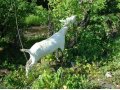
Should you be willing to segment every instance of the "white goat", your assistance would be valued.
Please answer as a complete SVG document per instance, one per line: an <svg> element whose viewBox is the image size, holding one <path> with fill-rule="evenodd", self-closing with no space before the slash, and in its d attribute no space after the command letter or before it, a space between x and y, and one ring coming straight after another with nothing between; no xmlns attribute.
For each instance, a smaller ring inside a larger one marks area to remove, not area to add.
<svg viewBox="0 0 120 90"><path fill-rule="evenodd" d="M75 23L76 25L75 21L76 23L76 15L72 15L74 16L69 17L64 20L62 19L63 20L59 20L62 24L63 22L63 26L64 26Z"/></svg>
<svg viewBox="0 0 120 90"><path fill-rule="evenodd" d="M56 33L49 38L40 42L35 43L30 49L21 49L22 52L28 52L30 55L30 59L27 61L26 66L26 75L28 78L28 73L30 69L33 65L37 63L38 60L44 56L53 52L59 48L63 51L64 50L65 40L65 35L68 29L68 27L66 26L64 27L63 27Z"/></svg>
<svg viewBox="0 0 120 90"><path fill-rule="evenodd" d="M65 36L68 29L68 27L66 26L63 26L58 32L54 34L50 37L47 39L40 42L35 43L30 49L21 49L22 52L28 52L30 55L30 59L27 61L26 66L26 75L28 78L28 73L30 69L31 69L33 65L37 63L38 60L44 56L53 52L59 48L60 48L62 52L64 50L65 40ZM68 21L64 23L66 23L67 26L71 21L73 24L75 21L76 20L72 18L76 18L73 16L71 17L70 17L66 19Z"/></svg>

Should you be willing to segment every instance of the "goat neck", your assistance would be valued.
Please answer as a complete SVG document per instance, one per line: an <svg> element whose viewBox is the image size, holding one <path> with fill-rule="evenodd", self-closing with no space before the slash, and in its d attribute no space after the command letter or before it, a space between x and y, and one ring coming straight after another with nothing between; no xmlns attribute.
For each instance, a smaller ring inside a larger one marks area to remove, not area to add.
<svg viewBox="0 0 120 90"><path fill-rule="evenodd" d="M65 26L61 28L58 32L59 33L63 35L66 35L68 28L69 27Z"/></svg>

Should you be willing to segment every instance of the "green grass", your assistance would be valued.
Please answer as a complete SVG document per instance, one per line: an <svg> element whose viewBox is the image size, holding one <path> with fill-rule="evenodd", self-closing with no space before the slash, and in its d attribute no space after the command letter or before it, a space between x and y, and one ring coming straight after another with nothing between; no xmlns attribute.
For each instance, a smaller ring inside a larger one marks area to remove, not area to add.
<svg viewBox="0 0 120 90"><path fill-rule="evenodd" d="M106 58L105 58L100 62L94 61L91 63L81 63L76 61L78 60L75 60L75 66L73 67L66 62L64 61L63 65L60 65L60 64L56 62L54 55L47 55L46 57L42 58L41 63L36 64L29 74L29 78L27 79L25 76L25 68L23 65L19 65L18 68L17 68L6 62L7 63L2 64L3 66L4 67L9 68L13 68L15 69L11 69L10 73L7 75L0 78L2 78L2 82L0 84L0 88L9 88L15 89L20 88L18 89L29 88L33 89L46 88L52 89L55 88L61 88L76 89L95 88L118 88L117 85L119 85L120 81L120 60L120 48L119 50L120 44L120 38L116 38L112 44L113 52L112 52L110 57ZM112 78L106 78L104 74L108 71L112 72L113 76ZM32 42L35 42L34 38ZM80 59L80 57L79 57L75 59ZM67 59L65 56L64 59ZM103 86L102 83L105 83ZM30 42L32 41L28 41L26 42ZM9 67L6 66L11 66ZM29 44L28 46L30 46Z"/></svg>

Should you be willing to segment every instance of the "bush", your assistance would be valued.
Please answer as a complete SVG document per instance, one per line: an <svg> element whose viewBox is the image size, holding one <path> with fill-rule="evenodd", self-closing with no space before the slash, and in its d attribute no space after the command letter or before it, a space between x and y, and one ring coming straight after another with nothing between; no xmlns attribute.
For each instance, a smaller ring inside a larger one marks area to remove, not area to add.
<svg viewBox="0 0 120 90"><path fill-rule="evenodd" d="M16 1L21 3L17 3L18 20L19 26L22 27L25 25L31 26L32 25L41 25L46 24L47 26L48 22L49 22L52 23L54 31L58 31L61 27L61 25L59 21L60 19L64 19L69 16L73 15L77 15L77 17L78 25L76 26L70 27L66 36L66 43L63 58L60 58L60 59L62 63L55 61L54 62L55 58L54 55L49 55L43 58L42 57L41 64L36 65L35 69L33 68L29 75L29 79L25 79L25 72L23 68L18 68L18 70L12 69L15 71L12 71L9 75L4 77L3 84L4 87L9 88L34 88L32 89L41 88L51 88L49 89L57 88L55 89L62 88L74 89L87 88L101 88L100 83L99 85L99 80L103 80L105 78L104 74L108 71L113 71L120 68L118 64L119 60L119 39L120 38L116 38L119 36L120 23L119 14L119 7L118 0L111 1L109 0L81 0L81 2L78 1L80 0L49 0L50 9L48 11L40 6L36 6L32 3L31 2L32 8L30 8L32 14L28 11L27 7L29 7L29 4L24 1L20 0ZM11 10L10 15L10 17L8 22L6 22L10 24L6 28L10 27L10 30L15 30L15 20L13 16L14 15ZM27 46L29 47L35 42L44 39L38 38L33 38L33 40L25 40L27 41L25 42L30 44L25 44L26 48ZM2 10L6 13L4 14L7 15L8 8L4 1L1 1L1 7L5 7L6 11ZM112 80L116 80L120 76L116 74L116 77L112 78L110 78L107 82L109 81L113 84ZM5 18L3 14L1 14L1 23ZM50 15L51 19L48 21L48 14ZM14 36L13 34L14 32L9 31L12 33L8 33ZM14 66L11 66L7 68L11 68ZM112 9L110 6L113 4ZM116 41L117 39L117 43L113 43ZM19 58L22 62L22 58ZM6 62L4 65L6 68ZM91 82L95 80L95 83ZM23 10L22 14L20 12ZM116 81L119 82L119 79ZM50 28L52 25L50 24ZM20 57L21 55L16 58ZM14 10L14 8L11 9Z"/></svg>
<svg viewBox="0 0 120 90"><path fill-rule="evenodd" d="M25 22L28 26L35 25L35 26L39 25L40 26L42 24L47 24L48 20L48 13L46 9L45 9L41 6L35 6L35 9L34 14L31 14L25 18Z"/></svg>
<svg viewBox="0 0 120 90"><path fill-rule="evenodd" d="M64 68L59 68L56 73L54 73L48 74L45 70L42 75L39 75L39 78L35 81L34 82L32 86L32 88L36 89L37 87L37 89L41 88L46 89L44 88L55 89L61 88L61 89L66 87L68 89L72 89L87 88L92 88L92 85L87 78L88 77L83 76L85 75L76 74L64 73L67 72L62 69Z"/></svg>
<svg viewBox="0 0 120 90"><path fill-rule="evenodd" d="M19 28L23 28L25 26L24 24L24 20L26 15L33 12L34 4L30 4L27 2L23 0L14 0L4 1L0 0L1 5L0 3L1 12L0 13L1 13L0 16L0 26L1 24L0 29L1 27L0 36L3 37L8 37L9 39L9 41L11 41L15 39L17 32L16 28L16 24L15 13L17 14L18 24Z"/></svg>

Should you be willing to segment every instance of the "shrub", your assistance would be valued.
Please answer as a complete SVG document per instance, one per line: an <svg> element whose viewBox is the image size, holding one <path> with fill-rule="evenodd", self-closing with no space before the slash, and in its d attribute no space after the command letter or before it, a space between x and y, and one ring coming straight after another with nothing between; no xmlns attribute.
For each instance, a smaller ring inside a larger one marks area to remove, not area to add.
<svg viewBox="0 0 120 90"><path fill-rule="evenodd" d="M35 6L34 11L35 9L34 14L31 14L25 18L25 23L29 26L33 25L38 26L36 25L40 26L42 24L47 24L48 20L48 13L46 9L45 9L41 6Z"/></svg>

